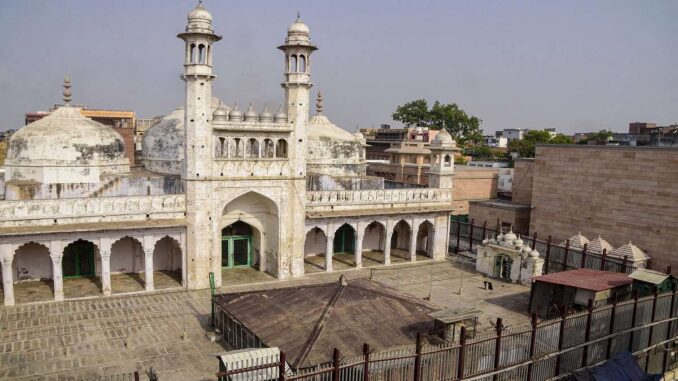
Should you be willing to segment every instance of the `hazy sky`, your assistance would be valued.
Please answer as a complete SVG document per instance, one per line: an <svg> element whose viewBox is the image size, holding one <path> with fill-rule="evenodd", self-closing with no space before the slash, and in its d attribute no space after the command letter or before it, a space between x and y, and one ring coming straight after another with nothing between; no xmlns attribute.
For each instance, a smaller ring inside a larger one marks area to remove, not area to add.
<svg viewBox="0 0 678 381"><path fill-rule="evenodd" d="M224 36L214 50L214 95L230 104L237 100L241 107L252 101L260 112L264 103L275 109L283 100L282 79L283 55L275 48L283 42L287 29L299 10L310 29L312 41L321 49L313 54L313 98L318 88L324 93L325 113L335 123L348 130L391 122L390 116L397 105L418 98L458 103L464 110L482 119L486 134L502 128L555 128L566 133L603 129L625 131L629 121L651 121L663 124L678 122L678 1L588 1L421 1L317 1L242 1L204 0L205 7L212 12L215 32ZM140 119L167 113L183 103L183 83L179 78L183 61L183 42L175 37L185 28L186 15L197 3L189 0L0 0L0 130L22 126L24 112L47 109L60 100L64 73L72 77L74 103L85 103L91 107L135 110Z"/></svg>

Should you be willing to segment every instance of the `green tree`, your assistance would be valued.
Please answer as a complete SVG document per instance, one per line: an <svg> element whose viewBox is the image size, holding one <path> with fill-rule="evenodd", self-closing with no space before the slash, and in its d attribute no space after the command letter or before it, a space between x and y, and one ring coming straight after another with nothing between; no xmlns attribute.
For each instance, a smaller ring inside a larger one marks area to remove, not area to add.
<svg viewBox="0 0 678 381"><path fill-rule="evenodd" d="M473 147L473 156L479 158L486 158L492 160L494 159L494 151L489 147L485 145L477 145Z"/></svg>
<svg viewBox="0 0 678 381"><path fill-rule="evenodd" d="M548 144L574 144L574 143L573 139L569 136L562 134L557 134L556 136L549 140Z"/></svg>
<svg viewBox="0 0 678 381"><path fill-rule="evenodd" d="M482 141L482 129L480 128L481 120L474 116L469 115L455 103L447 104L442 104L437 100L430 109L425 99L418 99L398 106L392 116L395 121L399 121L409 127L427 127L434 130L446 129L455 139L461 145L469 142L473 142L477 143Z"/></svg>
<svg viewBox="0 0 678 381"><path fill-rule="evenodd" d="M534 157L536 144L573 144L573 140L568 136L563 134L559 134L552 138L547 131L536 130L532 130L525 133L522 140L513 140L509 142L508 149L510 153L516 153L520 157Z"/></svg>
<svg viewBox="0 0 678 381"><path fill-rule="evenodd" d="M593 133L587 135L587 142L590 141L595 141L597 145L603 145L610 140L613 136L613 132L603 129L603 130Z"/></svg>
<svg viewBox="0 0 678 381"><path fill-rule="evenodd" d="M6 156L7 141L6 140L4 141L0 141L0 165L4 165L5 160Z"/></svg>

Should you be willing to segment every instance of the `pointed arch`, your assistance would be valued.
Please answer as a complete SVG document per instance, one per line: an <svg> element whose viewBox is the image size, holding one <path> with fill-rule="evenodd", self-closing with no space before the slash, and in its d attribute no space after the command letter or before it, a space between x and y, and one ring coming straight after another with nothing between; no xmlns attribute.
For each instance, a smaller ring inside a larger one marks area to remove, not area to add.
<svg viewBox="0 0 678 381"><path fill-rule="evenodd" d="M383 251L385 247L384 241L386 236L386 226L381 222L375 220L366 225L363 231L364 235L363 242L363 249L371 251Z"/></svg>

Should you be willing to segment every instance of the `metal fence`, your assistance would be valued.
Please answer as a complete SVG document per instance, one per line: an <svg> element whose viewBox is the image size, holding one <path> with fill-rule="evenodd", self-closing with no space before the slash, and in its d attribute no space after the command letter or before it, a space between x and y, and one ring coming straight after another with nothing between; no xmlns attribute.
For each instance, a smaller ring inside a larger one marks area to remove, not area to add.
<svg viewBox="0 0 678 381"><path fill-rule="evenodd" d="M553 244L551 236L544 240L539 239L536 232L530 237L521 237L525 245L537 250L545 261L543 270L544 274L582 268L627 273L633 272L636 268L630 261L628 257L621 258L608 256L605 249L602 254L587 251L587 245L583 249L571 248L568 240L564 246ZM475 247L482 244L483 239L497 236L497 228L491 228L485 221L480 225L475 225L473 220L469 223L452 220L450 230L450 250L458 254L466 252L473 252ZM647 269L651 267L649 259L646 264Z"/></svg>
<svg viewBox="0 0 678 381"><path fill-rule="evenodd" d="M463 327L458 342L430 346L419 334L415 345L383 351L372 351L368 344L364 344L362 356L342 358L340 350L334 349L332 360L308 369L285 372L285 354L281 353L277 361L254 364L242 369L230 370L216 374L220 380L240 379L248 373L259 372L263 369L278 369L276 380L323 381L356 381L487 380L547 380L603 361L622 351L630 351L636 356L640 366L650 373L663 373L678 367L676 360L678 348L678 314L676 303L678 293L675 291L639 298L637 292L631 300L595 308L590 300L587 311L539 322L533 313L531 325L509 329L503 327L501 319L497 320L496 331L468 338Z"/></svg>

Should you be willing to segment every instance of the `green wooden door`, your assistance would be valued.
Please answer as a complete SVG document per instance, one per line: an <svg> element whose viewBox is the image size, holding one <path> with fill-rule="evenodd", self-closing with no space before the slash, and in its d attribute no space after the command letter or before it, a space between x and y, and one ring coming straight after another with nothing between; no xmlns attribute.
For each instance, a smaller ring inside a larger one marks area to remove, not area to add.
<svg viewBox="0 0 678 381"><path fill-rule="evenodd" d="M347 253L353 253L355 246L355 233L353 228L349 225L345 224L336 231L333 243L334 254Z"/></svg>
<svg viewBox="0 0 678 381"><path fill-rule="evenodd" d="M78 241L66 247L62 261L62 269L64 278L74 278L94 276L95 274L94 244L86 241Z"/></svg>
<svg viewBox="0 0 678 381"><path fill-rule="evenodd" d="M222 267L226 268L243 267L252 265L252 240L251 236L222 236Z"/></svg>

